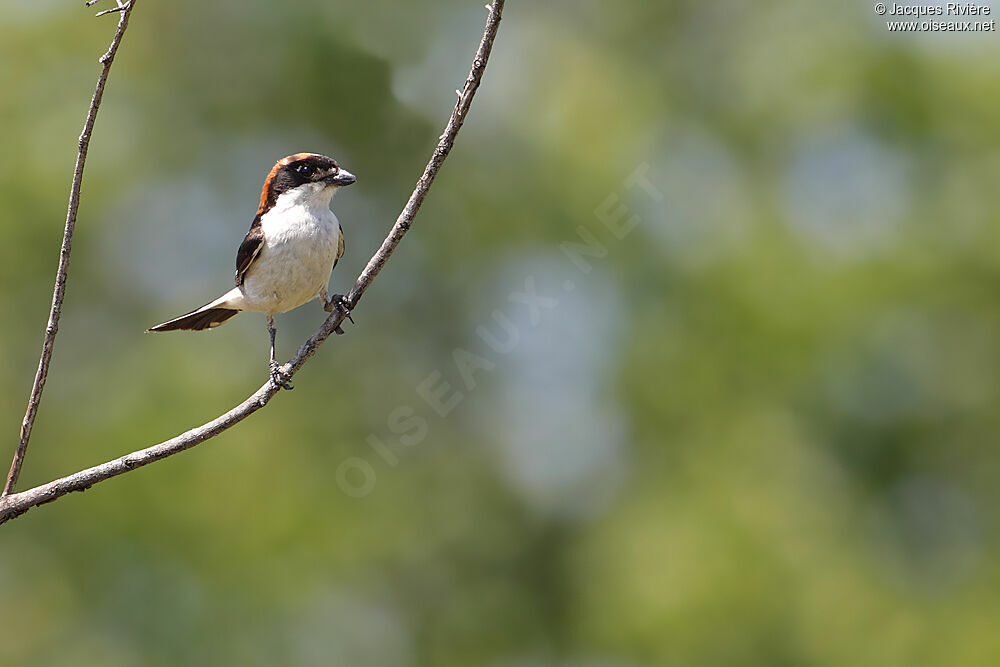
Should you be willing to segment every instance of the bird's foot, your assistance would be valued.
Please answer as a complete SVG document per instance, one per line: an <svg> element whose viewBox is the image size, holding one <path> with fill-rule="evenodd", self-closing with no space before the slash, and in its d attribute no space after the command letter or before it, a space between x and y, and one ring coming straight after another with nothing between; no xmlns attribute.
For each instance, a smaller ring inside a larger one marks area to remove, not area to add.
<svg viewBox="0 0 1000 667"><path fill-rule="evenodd" d="M272 360L269 365L271 381L275 384L276 387L288 390L292 390L294 388L281 371L281 367L276 361Z"/></svg>
<svg viewBox="0 0 1000 667"><path fill-rule="evenodd" d="M354 325L354 321L351 315L351 309L349 304L345 295L339 294L334 294L330 299L324 302L324 310L331 313L335 310L339 310L343 312L346 318ZM339 326L334 330L337 335L342 335L346 332Z"/></svg>

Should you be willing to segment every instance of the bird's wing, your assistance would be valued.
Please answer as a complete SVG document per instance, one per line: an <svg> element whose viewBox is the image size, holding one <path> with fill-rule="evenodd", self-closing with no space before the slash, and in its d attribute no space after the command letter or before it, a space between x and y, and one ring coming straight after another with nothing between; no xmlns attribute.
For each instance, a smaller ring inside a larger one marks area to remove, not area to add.
<svg viewBox="0 0 1000 667"><path fill-rule="evenodd" d="M241 286L244 282L248 270L258 256L263 246L264 239L261 225L259 220L255 220L239 248L237 252L235 282L237 287Z"/></svg>
<svg viewBox="0 0 1000 667"><path fill-rule="evenodd" d="M333 267L335 268L339 260L344 253L345 249L345 245L344 236L341 228L338 243L338 247L337 254L334 261Z"/></svg>

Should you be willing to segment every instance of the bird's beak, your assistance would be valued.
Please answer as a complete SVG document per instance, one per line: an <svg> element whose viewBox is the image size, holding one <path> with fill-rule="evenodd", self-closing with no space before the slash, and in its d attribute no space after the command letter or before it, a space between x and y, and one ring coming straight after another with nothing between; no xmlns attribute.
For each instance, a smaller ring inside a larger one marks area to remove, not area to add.
<svg viewBox="0 0 1000 667"><path fill-rule="evenodd" d="M352 173L344 169L339 169L336 173L330 176L327 180L331 183L338 186L346 186L355 183L357 179Z"/></svg>

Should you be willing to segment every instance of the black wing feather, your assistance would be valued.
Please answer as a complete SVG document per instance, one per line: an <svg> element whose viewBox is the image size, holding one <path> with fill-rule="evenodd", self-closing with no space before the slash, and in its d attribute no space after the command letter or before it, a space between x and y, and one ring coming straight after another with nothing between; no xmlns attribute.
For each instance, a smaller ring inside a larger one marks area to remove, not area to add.
<svg viewBox="0 0 1000 667"><path fill-rule="evenodd" d="M259 254L264 242L262 227L259 220L255 220L238 250L236 261L236 269L235 280L236 286L242 286L245 280L246 274L252 264Z"/></svg>

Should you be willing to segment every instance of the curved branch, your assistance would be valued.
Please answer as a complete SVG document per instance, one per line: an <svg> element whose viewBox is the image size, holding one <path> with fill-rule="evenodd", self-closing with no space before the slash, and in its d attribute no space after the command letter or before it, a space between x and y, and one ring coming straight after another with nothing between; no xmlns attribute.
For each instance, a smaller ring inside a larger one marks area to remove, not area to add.
<svg viewBox="0 0 1000 667"><path fill-rule="evenodd" d="M0 523L4 523L34 507L57 499L73 491L82 491L97 483L186 450L221 433L265 406L279 390L270 380L243 402L218 418L166 441L25 491L0 498ZM487 7L489 14L483 35L468 76L446 128L414 190L387 237L360 275L346 298L352 308L357 304L410 227L442 164L452 149L456 137L465 120L483 76L500 23L504 0L494 0ZM344 318L343 311L337 310L326 319L316 333L303 344L289 362L282 367L282 373L288 378L292 377L341 323Z"/></svg>
<svg viewBox="0 0 1000 667"><path fill-rule="evenodd" d="M6 497L13 491L19 476L46 380L60 318L67 282L68 267L80 200L83 173L92 133L111 66L128 24L135 0L130 0L109 11L119 11L119 19L117 28L108 50L99 60L102 66L83 129L78 142L78 152L73 175L68 208L49 317L44 336L41 354L24 418L21 427L18 445L1 495Z"/></svg>

